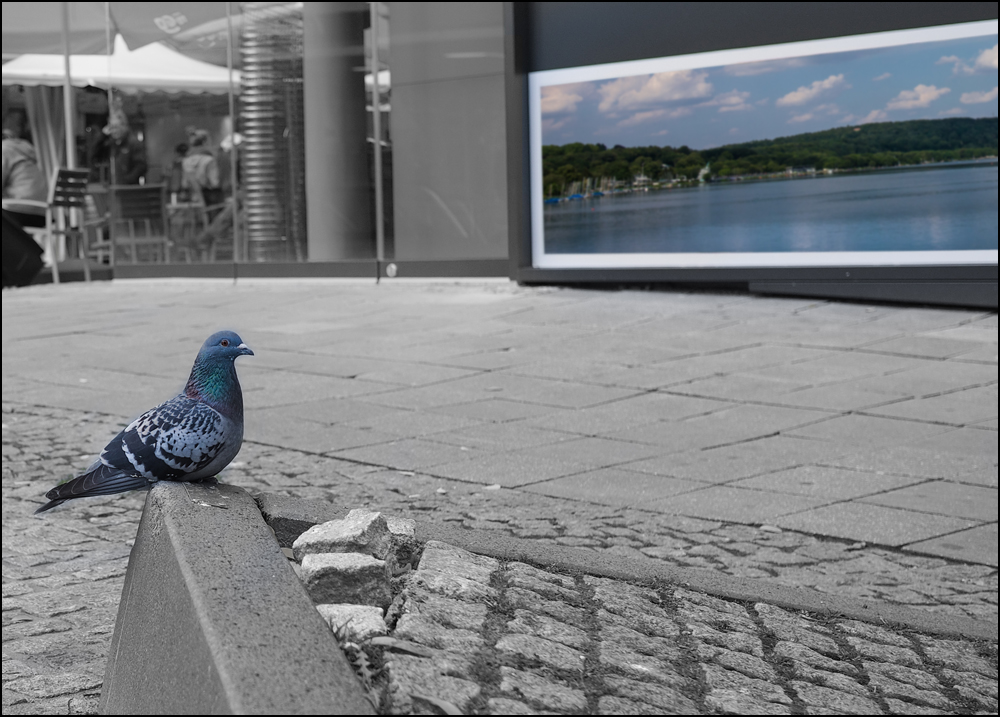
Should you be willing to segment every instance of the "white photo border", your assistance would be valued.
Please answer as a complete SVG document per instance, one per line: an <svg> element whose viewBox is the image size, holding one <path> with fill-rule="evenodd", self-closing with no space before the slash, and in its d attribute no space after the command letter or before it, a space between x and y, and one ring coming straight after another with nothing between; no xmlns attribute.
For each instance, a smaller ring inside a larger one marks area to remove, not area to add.
<svg viewBox="0 0 1000 717"><path fill-rule="evenodd" d="M544 237L541 89L547 86L729 65L898 46L920 43L971 38L1000 32L998 19L788 43L534 72L528 74L529 145L532 266L538 269L733 268L865 266L997 265L998 250L819 252L593 253L546 253Z"/></svg>

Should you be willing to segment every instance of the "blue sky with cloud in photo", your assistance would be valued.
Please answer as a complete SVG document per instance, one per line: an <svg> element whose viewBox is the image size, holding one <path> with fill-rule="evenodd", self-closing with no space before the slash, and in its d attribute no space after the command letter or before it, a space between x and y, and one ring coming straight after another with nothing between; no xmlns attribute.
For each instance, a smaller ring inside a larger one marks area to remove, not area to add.
<svg viewBox="0 0 1000 717"><path fill-rule="evenodd" d="M953 117L998 117L997 34L962 39L660 73L542 87L543 145L579 142L631 146L666 145L703 149L727 144L779 137L865 123Z"/></svg>

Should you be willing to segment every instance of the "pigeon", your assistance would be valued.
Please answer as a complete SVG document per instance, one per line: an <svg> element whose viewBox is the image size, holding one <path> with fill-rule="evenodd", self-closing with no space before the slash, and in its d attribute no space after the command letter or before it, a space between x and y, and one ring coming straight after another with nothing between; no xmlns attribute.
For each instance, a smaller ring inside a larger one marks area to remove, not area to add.
<svg viewBox="0 0 1000 717"><path fill-rule="evenodd" d="M35 514L47 511L70 499L112 494L145 487L160 480L194 482L214 477L234 459L242 445L244 426L242 393L234 364L236 357L255 354L235 332L221 331L209 337L199 350L184 392L137 417L104 448L99 458L81 475L55 486L45 495L50 501L36 510Z"/></svg>

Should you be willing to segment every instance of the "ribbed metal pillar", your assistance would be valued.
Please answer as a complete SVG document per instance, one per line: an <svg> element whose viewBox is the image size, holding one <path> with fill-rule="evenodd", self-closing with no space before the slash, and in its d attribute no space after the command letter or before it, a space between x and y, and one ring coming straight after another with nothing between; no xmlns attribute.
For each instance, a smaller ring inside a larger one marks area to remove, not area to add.
<svg viewBox="0 0 1000 717"><path fill-rule="evenodd" d="M303 24L302 11L287 3L243 3L244 21L241 36L242 75L240 120L243 135L242 168L246 197L245 208L248 261L305 261L305 193L302 71L303 49Z"/></svg>

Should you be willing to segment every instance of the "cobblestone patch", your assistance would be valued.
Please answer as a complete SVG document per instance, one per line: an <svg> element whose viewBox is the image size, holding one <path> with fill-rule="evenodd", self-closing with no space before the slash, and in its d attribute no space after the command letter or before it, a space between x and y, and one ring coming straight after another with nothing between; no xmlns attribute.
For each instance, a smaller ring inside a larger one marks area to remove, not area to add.
<svg viewBox="0 0 1000 717"><path fill-rule="evenodd" d="M408 576L396 601L398 615L390 636L404 640L403 654L385 652L392 714L420 713L421 704L446 704L477 714L714 714L885 714L995 712L997 708L997 645L898 632L850 619L823 620L763 603L748 604L720 599L671 585L641 585L585 575L566 575L515 562L494 562L491 572L484 573L485 558L433 540L426 545L417 569ZM442 564L491 590L474 605L421 578L422 571L437 572ZM427 650L423 656L413 656L414 644Z"/></svg>

